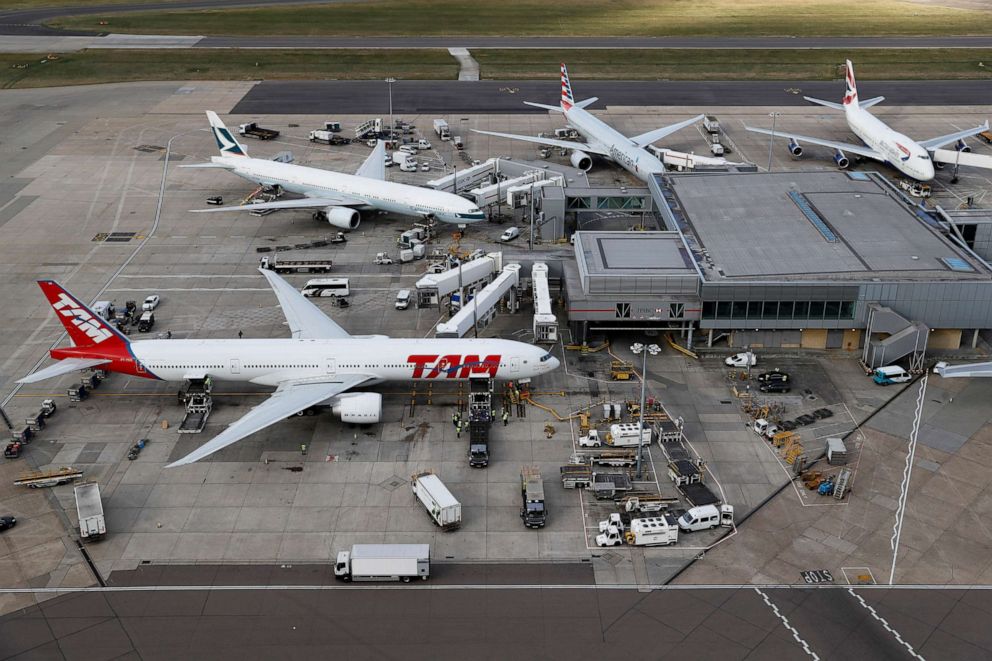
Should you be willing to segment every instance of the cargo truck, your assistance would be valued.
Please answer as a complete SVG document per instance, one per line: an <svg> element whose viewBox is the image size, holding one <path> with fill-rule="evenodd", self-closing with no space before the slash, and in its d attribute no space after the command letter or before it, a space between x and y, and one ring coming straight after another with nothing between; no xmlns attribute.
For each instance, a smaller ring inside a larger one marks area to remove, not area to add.
<svg viewBox="0 0 992 661"><path fill-rule="evenodd" d="M538 468L531 466L521 468L521 486L522 504L520 515L526 527L531 528L541 528L546 524L547 516L542 478Z"/></svg>
<svg viewBox="0 0 992 661"><path fill-rule="evenodd" d="M639 423L621 423L610 425L610 431L606 438L606 444L612 447L637 447L639 432L644 446L650 445L652 438L652 432L650 427L646 425L641 429Z"/></svg>
<svg viewBox="0 0 992 661"><path fill-rule="evenodd" d="M332 260L328 259L310 260L281 260L276 257L263 256L260 260L260 267L264 269L272 270L278 273L320 273L332 271Z"/></svg>
<svg viewBox="0 0 992 661"><path fill-rule="evenodd" d="M94 482L89 482L74 487L74 491L81 536L83 540L92 541L103 537L106 533L106 526L100 493L98 484Z"/></svg>
<svg viewBox="0 0 992 661"><path fill-rule="evenodd" d="M614 520L606 521L605 530L596 537L597 546L617 546L625 542L633 546L650 546L669 545L677 543L678 539L679 526L671 521L670 517L663 516L635 519L631 520L629 526L626 530Z"/></svg>
<svg viewBox="0 0 992 661"><path fill-rule="evenodd" d="M453 530L459 527L461 523L461 505L450 492L437 475L429 471L417 474L411 477L411 487L414 494L426 509L431 518L442 530L447 531Z"/></svg>
<svg viewBox="0 0 992 661"><path fill-rule="evenodd" d="M270 140L279 136L280 132L277 130L260 127L256 122L251 122L239 125L239 133L243 136L256 138L260 140Z"/></svg>
<svg viewBox="0 0 992 661"><path fill-rule="evenodd" d="M426 544L356 544L348 551L340 551L337 555L334 571L336 578L347 581L398 581L409 582L418 576L421 580L428 580L430 573L430 546Z"/></svg>
<svg viewBox="0 0 992 661"><path fill-rule="evenodd" d="M434 129L439 138L443 141L450 140L451 137L449 125L444 119L435 119L433 122Z"/></svg>
<svg viewBox="0 0 992 661"><path fill-rule="evenodd" d="M309 133L309 140L312 142L330 145L345 145L350 143L350 140L330 131L324 130L314 130Z"/></svg>

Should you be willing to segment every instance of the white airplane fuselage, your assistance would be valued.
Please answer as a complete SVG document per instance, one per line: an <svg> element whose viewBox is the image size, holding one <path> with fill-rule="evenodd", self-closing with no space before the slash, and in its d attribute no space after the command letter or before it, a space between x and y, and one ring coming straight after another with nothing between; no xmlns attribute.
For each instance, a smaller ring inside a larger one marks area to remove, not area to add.
<svg viewBox="0 0 992 661"><path fill-rule="evenodd" d="M892 129L865 109L853 104L845 108L845 116L850 130L870 148L885 156L888 164L910 177L922 181L929 181L935 177L934 166L928 151L912 139Z"/></svg>
<svg viewBox="0 0 992 661"><path fill-rule="evenodd" d="M336 194L349 198L361 198L369 203L359 208L370 208L403 215L431 217L443 222L458 224L472 223L485 220L485 215L473 202L453 194L422 187L374 179L270 160L239 156L213 156L210 161L224 166L236 175L260 185L281 187L285 191L309 197L332 197Z"/></svg>
<svg viewBox="0 0 992 661"><path fill-rule="evenodd" d="M351 339L290 339L148 340L131 342L130 349L138 375L170 381L210 377L216 380L244 382L273 386L289 379L326 378L337 373L369 375L376 384L387 381L463 380L473 376L486 376L502 380L527 378L550 372L560 363L543 349L519 342L495 339L400 339L381 336L368 336ZM89 349L87 356L99 356L99 349ZM116 360L129 358L113 355Z"/></svg>
<svg viewBox="0 0 992 661"><path fill-rule="evenodd" d="M647 181L651 176L665 171L665 165L652 154L637 145L629 138L582 108L574 107L563 111L567 123L578 132L592 145L598 146L608 153L611 159L626 170L643 181Z"/></svg>

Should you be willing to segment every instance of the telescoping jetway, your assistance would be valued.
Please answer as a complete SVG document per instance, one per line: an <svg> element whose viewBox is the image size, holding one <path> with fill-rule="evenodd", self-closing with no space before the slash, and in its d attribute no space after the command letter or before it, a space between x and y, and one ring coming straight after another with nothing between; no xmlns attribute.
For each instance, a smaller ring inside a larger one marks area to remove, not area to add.
<svg viewBox="0 0 992 661"><path fill-rule="evenodd" d="M446 296L464 289L478 289L479 283L490 278L493 274L499 272L502 267L502 253L496 252L462 263L458 266L438 274L428 274L416 282L418 307L440 306L442 299Z"/></svg>
<svg viewBox="0 0 992 661"><path fill-rule="evenodd" d="M481 207L503 204L507 204L515 208L523 205L536 188L551 185L565 187L565 176L559 172L536 167L532 164L505 159L493 158L479 164L428 182L427 185L437 190L458 194L471 199Z"/></svg>
<svg viewBox="0 0 992 661"><path fill-rule="evenodd" d="M548 278L548 266L542 262L538 262L533 265L532 272L532 280L534 304L533 332L536 343L556 343L558 338L558 322L552 311L552 304L549 291Z"/></svg>
<svg viewBox="0 0 992 661"><path fill-rule="evenodd" d="M519 264L508 264L496 279L476 294L474 298L466 304L447 322L437 324L435 335L439 338L459 338L464 336L474 325L480 328L488 324L495 315L497 305L504 296L510 295L508 307L512 312L516 307L516 292L519 285L519 273L521 268Z"/></svg>

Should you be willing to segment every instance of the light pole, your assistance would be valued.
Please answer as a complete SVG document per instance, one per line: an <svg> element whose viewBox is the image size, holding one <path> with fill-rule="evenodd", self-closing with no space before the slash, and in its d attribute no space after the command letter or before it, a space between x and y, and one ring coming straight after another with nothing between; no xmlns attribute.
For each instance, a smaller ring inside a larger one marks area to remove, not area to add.
<svg viewBox="0 0 992 661"><path fill-rule="evenodd" d="M389 123L389 139L391 139L393 134L394 122L393 114L392 93L392 84L396 82L396 79L392 77L388 77L384 80L387 82L389 93L389 114L390 118Z"/></svg>
<svg viewBox="0 0 992 661"><path fill-rule="evenodd" d="M643 432L644 430L644 420L646 401L646 359L649 352L653 352L655 345L651 345L651 349L646 345L635 343L631 348L633 354L642 354L641 390L638 429L638 447L636 469L636 476L639 481L642 476ZM660 347L656 350L660 351Z"/></svg>
<svg viewBox="0 0 992 661"><path fill-rule="evenodd" d="M769 143L768 162L767 171L771 173L772 163L772 150L773 144L777 117L782 113L774 112L768 114L773 118L772 133L769 138Z"/></svg>

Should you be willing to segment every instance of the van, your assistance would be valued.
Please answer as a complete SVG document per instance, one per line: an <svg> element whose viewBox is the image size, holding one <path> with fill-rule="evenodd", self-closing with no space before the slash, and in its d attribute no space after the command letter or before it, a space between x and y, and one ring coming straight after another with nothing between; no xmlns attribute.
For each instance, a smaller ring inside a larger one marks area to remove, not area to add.
<svg viewBox="0 0 992 661"><path fill-rule="evenodd" d="M411 291L406 289L398 291L395 302L395 308L398 310L404 310L409 307L411 296Z"/></svg>
<svg viewBox="0 0 992 661"><path fill-rule="evenodd" d="M685 512L678 520L678 524L680 529L685 532L691 532L710 529L720 525L720 510L714 505L706 505L704 506L694 507Z"/></svg>
<svg viewBox="0 0 992 661"><path fill-rule="evenodd" d="M896 383L903 383L909 381L912 377L904 368L897 366L884 366L876 369L873 374L873 380L876 384L885 386Z"/></svg>
<svg viewBox="0 0 992 661"><path fill-rule="evenodd" d="M510 227L502 233L498 241L506 242L516 238L519 236L520 232L519 228L515 227Z"/></svg>

